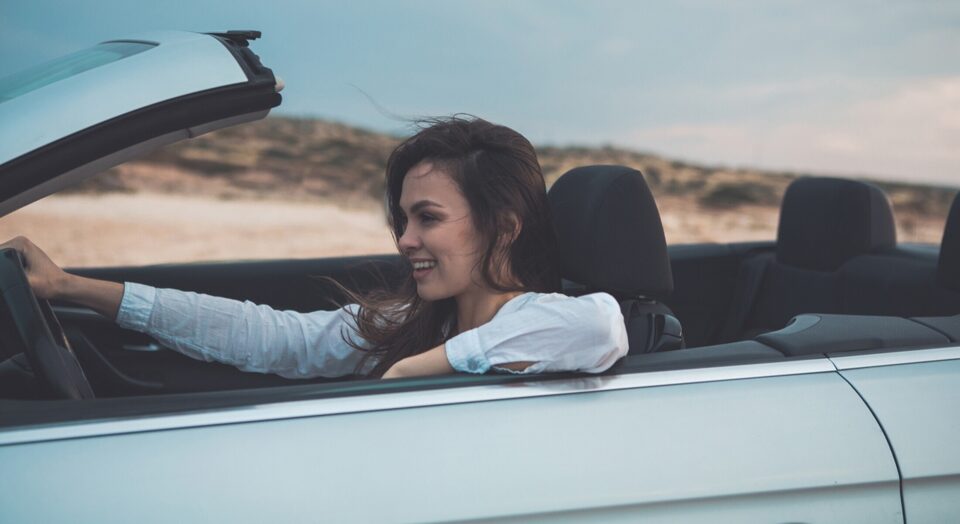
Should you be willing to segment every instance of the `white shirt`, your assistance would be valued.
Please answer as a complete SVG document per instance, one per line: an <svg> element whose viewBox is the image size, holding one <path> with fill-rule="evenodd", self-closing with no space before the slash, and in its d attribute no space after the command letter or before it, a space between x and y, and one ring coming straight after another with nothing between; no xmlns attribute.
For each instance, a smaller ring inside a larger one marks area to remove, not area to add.
<svg viewBox="0 0 960 524"><path fill-rule="evenodd" d="M121 327L146 333L172 349L196 359L226 363L245 371L272 373L288 378L333 377L369 372L376 363L375 357L369 359L360 371L356 367L365 354L346 343L344 336L363 345L351 316L345 309L355 312L359 306L352 304L337 310L306 313L276 310L268 306L172 289L160 289L129 282L124 284L124 292L117 318ZM528 292L506 302L489 322L448 339L445 344L447 358L454 370L470 373L483 373L502 364L513 362L533 362L523 373L566 371L603 372L628 352L627 335L618 302L605 292L578 297Z"/></svg>

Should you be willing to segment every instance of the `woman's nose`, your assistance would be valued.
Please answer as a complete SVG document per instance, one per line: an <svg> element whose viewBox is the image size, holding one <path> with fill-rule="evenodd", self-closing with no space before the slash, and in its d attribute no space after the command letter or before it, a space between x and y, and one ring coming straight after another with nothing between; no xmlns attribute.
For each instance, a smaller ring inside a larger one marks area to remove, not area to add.
<svg viewBox="0 0 960 524"><path fill-rule="evenodd" d="M398 245L402 253L407 253L415 250L420 247L419 237L414 230L415 229L408 226L403 233L398 241Z"/></svg>

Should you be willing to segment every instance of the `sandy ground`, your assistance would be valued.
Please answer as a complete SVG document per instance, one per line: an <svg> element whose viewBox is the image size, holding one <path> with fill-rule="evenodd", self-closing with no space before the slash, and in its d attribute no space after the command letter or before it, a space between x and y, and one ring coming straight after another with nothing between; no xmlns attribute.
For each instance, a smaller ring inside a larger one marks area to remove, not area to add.
<svg viewBox="0 0 960 524"><path fill-rule="evenodd" d="M324 257L395 252L381 209L345 209L333 204L247 200L219 200L200 197L140 193L121 194L51 196L0 219L0 240L24 234L43 248L57 263L72 267L125 265L218 260ZM721 242L771 239L775 238L778 213L774 208L751 206L721 211L701 209L684 199L666 197L658 201L668 243ZM939 242L943 226L943 218L912 217L900 231L900 241Z"/></svg>
<svg viewBox="0 0 960 524"><path fill-rule="evenodd" d="M40 246L58 263L67 266L131 265L208 260L287 258L301 258L395 252L394 246L382 213L372 210L345 210L333 205L324 205L262 201L224 201L193 197L150 194L110 194L98 196L80 195L51 196L0 219L0 239L24 234Z"/></svg>

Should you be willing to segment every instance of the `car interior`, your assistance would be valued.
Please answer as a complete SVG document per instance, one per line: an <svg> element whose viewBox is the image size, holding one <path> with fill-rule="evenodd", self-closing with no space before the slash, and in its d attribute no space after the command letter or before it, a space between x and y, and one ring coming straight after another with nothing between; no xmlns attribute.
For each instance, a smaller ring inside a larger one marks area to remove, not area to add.
<svg viewBox="0 0 960 524"><path fill-rule="evenodd" d="M629 335L630 353L605 374L615 374L779 361L847 352L872 352L960 345L960 194L954 199L940 246L898 244L891 205L880 189L866 182L831 178L798 178L784 195L777 237L775 241L667 246L657 205L640 172L625 166L582 166L563 175L548 191L559 237L564 294L578 295L604 290L619 300ZM532 379L522 375L453 376L378 382L354 376L333 379L291 380L276 376L241 372L231 366L196 361L163 348L148 336L121 329L110 320L67 303L39 304L46 323L62 326L60 355L74 354L79 367L89 383L89 393L56 391L32 369L38 364L22 355L34 336L20 329L22 312L10 303L14 286L4 272L4 298L0 312L3 335L0 358L0 407L12 416L0 421L0 425L153 412L162 412L267 402L271 399L307 398L512 382ZM345 298L324 276L359 292L398 282L408 271L398 255L378 255L306 260L278 260L76 269L70 271L89 277L195 291L305 312L338 307ZM535 377L540 380L581 375L574 373ZM79 410L72 399L86 399ZM65 401L75 409L63 410Z"/></svg>

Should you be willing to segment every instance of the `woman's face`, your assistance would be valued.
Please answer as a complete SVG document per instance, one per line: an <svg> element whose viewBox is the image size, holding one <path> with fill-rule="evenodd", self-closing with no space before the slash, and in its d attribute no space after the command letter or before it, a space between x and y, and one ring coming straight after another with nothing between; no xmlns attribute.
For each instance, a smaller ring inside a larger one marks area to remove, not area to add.
<svg viewBox="0 0 960 524"><path fill-rule="evenodd" d="M398 242L401 253L408 258L414 267L413 274L419 295L422 299L430 301L463 296L483 289L482 280L479 275L478 263L482 255L481 241L473 222L469 204L454 181L442 165L425 160L411 167L404 178L399 206L406 217L406 227Z"/></svg>

